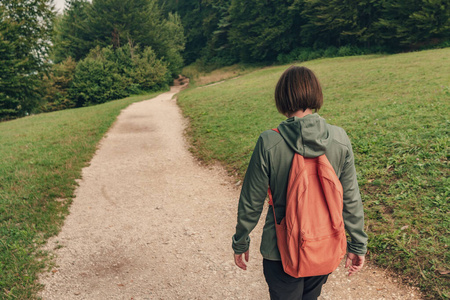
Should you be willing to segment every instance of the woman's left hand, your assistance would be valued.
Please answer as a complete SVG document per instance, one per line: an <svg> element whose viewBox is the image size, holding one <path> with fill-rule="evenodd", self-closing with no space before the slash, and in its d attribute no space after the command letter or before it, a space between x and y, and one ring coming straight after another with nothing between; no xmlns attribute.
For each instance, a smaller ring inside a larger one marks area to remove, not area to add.
<svg viewBox="0 0 450 300"><path fill-rule="evenodd" d="M250 261L249 260L249 251L248 249L245 253L239 254L234 254L234 260L236 265L240 268L246 271L247 265L244 263ZM244 262L243 258L243 254L245 258L245 262Z"/></svg>

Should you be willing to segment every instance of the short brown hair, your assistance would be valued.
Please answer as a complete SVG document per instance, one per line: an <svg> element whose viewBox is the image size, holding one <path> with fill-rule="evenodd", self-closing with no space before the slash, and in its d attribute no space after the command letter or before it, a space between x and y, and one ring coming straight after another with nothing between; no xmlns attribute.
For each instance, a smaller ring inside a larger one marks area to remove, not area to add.
<svg viewBox="0 0 450 300"><path fill-rule="evenodd" d="M282 74L276 86L275 93L275 100L276 106L279 112L284 115L288 115L297 111L302 110L304 111L309 108L316 111L320 109L323 103L323 96L320 84L314 73L309 69L305 67L291 66Z"/></svg>

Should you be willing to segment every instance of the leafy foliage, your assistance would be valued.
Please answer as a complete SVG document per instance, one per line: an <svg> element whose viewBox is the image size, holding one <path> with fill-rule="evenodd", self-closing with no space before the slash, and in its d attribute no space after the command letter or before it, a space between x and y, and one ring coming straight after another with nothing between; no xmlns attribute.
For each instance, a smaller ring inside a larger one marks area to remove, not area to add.
<svg viewBox="0 0 450 300"><path fill-rule="evenodd" d="M76 61L78 61L87 55L93 43L92 37L89 32L89 26L87 22L87 9L91 3L86 0L67 0L63 15L59 16L56 20L55 25L54 39L53 56L54 61L58 63L70 57Z"/></svg>
<svg viewBox="0 0 450 300"><path fill-rule="evenodd" d="M178 15L169 13L167 19L163 20L157 31L160 37L158 43L147 45L154 50L158 57L162 58L167 64L168 69L172 77L177 77L181 71L184 63L181 53L184 49L185 39L183 32L183 27L181 23L181 20Z"/></svg>
<svg viewBox="0 0 450 300"><path fill-rule="evenodd" d="M137 53L132 58L132 65L133 69L129 71L129 75L134 83L140 91L144 91L159 90L166 87L171 77L168 71L165 63L161 60L157 59L155 52L148 46L141 54Z"/></svg>
<svg viewBox="0 0 450 300"><path fill-rule="evenodd" d="M186 49L184 49L183 56L186 63L189 64L195 61L205 50L209 36L214 31L217 20L216 15L215 8L212 4L214 1L217 5L222 0L216 1L192 0L185 1L171 0L160 0L159 3L165 13L167 14L176 12L180 17L186 39Z"/></svg>
<svg viewBox="0 0 450 300"><path fill-rule="evenodd" d="M59 64L52 65L52 69L47 76L45 76L43 85L45 86L44 99L43 97L44 102L40 108L41 111L45 112L61 110L75 107L76 103L70 98L68 93L71 86L76 66L76 64L70 56L69 58Z"/></svg>
<svg viewBox="0 0 450 300"><path fill-rule="evenodd" d="M75 101L78 107L102 103L112 100L127 96L126 87L130 83L124 76L119 73L119 66L117 62L107 59L113 55L111 47L101 49L98 47L91 51L89 55L78 63L76 67L70 94Z"/></svg>
<svg viewBox="0 0 450 300"><path fill-rule="evenodd" d="M293 0L277 1L243 1L233 0L229 9L231 22L232 24L229 35L231 42L238 52L242 61L274 61L278 53L282 53L292 49L299 37L297 28L301 25L302 20L299 17L299 12L295 7L291 7Z"/></svg>
<svg viewBox="0 0 450 300"><path fill-rule="evenodd" d="M159 9L155 1L145 0L123 1L124 0L94 0L88 8L88 16L87 20L89 29L89 34L96 43L96 46L105 47L112 45L115 48L119 48L130 42L137 43L146 46L161 42L158 30L162 20Z"/></svg>
<svg viewBox="0 0 450 300"><path fill-rule="evenodd" d="M314 56L317 51L321 51L330 47L356 47L368 49L371 54L385 48L390 52L416 49L441 44L444 48L450 37L450 8L447 0L414 0L400 1L352 0L348 1L328 0L239 1L235 0L189 0L185 1L169 0L159 0L166 12L178 12L186 32L187 41L184 56L187 64L199 60L205 63L220 65L228 65L238 62L273 62L281 55L283 61L297 48L310 48Z"/></svg>
<svg viewBox="0 0 450 300"><path fill-rule="evenodd" d="M40 100L41 77L47 66L46 61L50 43L53 14L50 0L34 0L30 1L14 0L5 0L0 2L0 120L18 117L33 112L38 105Z"/></svg>
<svg viewBox="0 0 450 300"><path fill-rule="evenodd" d="M416 0L398 1L388 0L383 3L383 13L377 22L381 37L385 43L389 43L393 47L406 47L410 45L415 46L421 44L432 43L441 40L448 40L450 36L450 5L448 1L444 0Z"/></svg>
<svg viewBox="0 0 450 300"><path fill-rule="evenodd" d="M55 44L55 58L57 62L70 56L77 61L87 56L89 50L98 46L102 48L111 46L115 49L120 48L128 44L144 47L152 47L158 57L166 61L169 70L173 76L178 75L183 65L183 60L180 52L184 49L185 39L180 18L175 14L168 14L167 18L164 17L156 1L152 0L135 0L131 1L115 0L95 0L90 3L86 0L72 0L67 3L64 13L56 27Z"/></svg>
<svg viewBox="0 0 450 300"><path fill-rule="evenodd" d="M104 48L96 48L92 50L88 56L77 64L69 92L70 97L75 101L77 107L86 106L102 103L112 100L125 97L133 93L140 93L144 91L159 90L166 87L171 77L168 71L167 64L160 59L157 59L156 55L150 47L145 48L141 54L139 48L128 45L122 47L115 49L111 46Z"/></svg>
<svg viewBox="0 0 450 300"><path fill-rule="evenodd" d="M175 13L168 13L165 18L156 0L95 0L91 2L86 0L68 0L63 15L58 17L55 24L53 59L56 64L50 71L54 74L45 75L45 93L41 110L46 111L97 104L145 91L158 90L167 86L171 78L178 76L184 64L181 52L184 48L185 40L181 18Z"/></svg>
<svg viewBox="0 0 450 300"><path fill-rule="evenodd" d="M360 45L369 46L375 43L377 31L375 24L380 15L381 4L380 1L370 0L346 1L345 2L336 0L327 1L323 0L304 0L304 9L301 13L307 21L301 30L306 45L314 46L316 48L325 48L329 46Z"/></svg>

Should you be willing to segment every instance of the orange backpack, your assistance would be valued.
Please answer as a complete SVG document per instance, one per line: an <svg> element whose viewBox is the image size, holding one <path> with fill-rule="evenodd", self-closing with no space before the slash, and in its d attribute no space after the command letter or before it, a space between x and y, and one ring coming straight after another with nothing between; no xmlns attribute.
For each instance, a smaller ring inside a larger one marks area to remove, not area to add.
<svg viewBox="0 0 450 300"><path fill-rule="evenodd" d="M269 186L269 204L272 205L275 221L278 248L280 253L284 271L295 278L323 275L329 274L335 270L346 253L347 243L343 219L343 188L333 168L325 155L314 158L306 158L295 152L291 166L288 183L286 201L286 215L279 224L277 224L271 191ZM279 133L278 129L273 130Z"/></svg>

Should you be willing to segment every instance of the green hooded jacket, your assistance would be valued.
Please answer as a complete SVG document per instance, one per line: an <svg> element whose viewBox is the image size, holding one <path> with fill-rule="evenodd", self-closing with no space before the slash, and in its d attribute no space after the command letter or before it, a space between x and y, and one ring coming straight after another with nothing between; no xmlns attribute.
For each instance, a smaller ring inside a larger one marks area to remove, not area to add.
<svg viewBox="0 0 450 300"><path fill-rule="evenodd" d="M249 249L250 239L249 235L256 225L262 212L269 184L271 188L277 220L281 220L285 214L286 193L290 167L295 152L305 157L315 157L325 154L335 171L343 187L344 195L343 217L346 230L350 237L348 244L348 252L363 256L367 250L367 236L364 230L364 213L355 170L353 153L350 141L346 133L342 128L327 124L325 120L317 114L309 114L302 118L294 117L287 119L278 126L279 133L272 130L267 130L260 135L250 161L244 180L239 201L236 232L232 240L232 246L235 253L240 254L245 252ZM274 223L273 211L269 209L267 214L263 232L260 250L263 257L270 260L281 260L276 241L276 233Z"/></svg>

